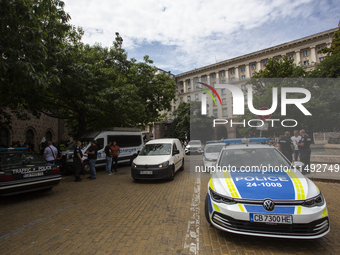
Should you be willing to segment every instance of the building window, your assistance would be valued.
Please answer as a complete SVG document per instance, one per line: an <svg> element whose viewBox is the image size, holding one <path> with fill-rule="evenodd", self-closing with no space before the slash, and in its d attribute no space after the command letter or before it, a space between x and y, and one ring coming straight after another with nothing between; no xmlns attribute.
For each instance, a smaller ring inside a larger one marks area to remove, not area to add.
<svg viewBox="0 0 340 255"><path fill-rule="evenodd" d="M324 57L320 57L319 60L320 62L324 60L325 58Z"/></svg>
<svg viewBox="0 0 340 255"><path fill-rule="evenodd" d="M265 65L267 65L268 61L266 60L264 60L263 63Z"/></svg>
<svg viewBox="0 0 340 255"><path fill-rule="evenodd" d="M195 94L195 100L199 100L199 95L197 94Z"/></svg>
<svg viewBox="0 0 340 255"><path fill-rule="evenodd" d="M183 97L180 97L180 102L183 102Z"/></svg>
<svg viewBox="0 0 340 255"><path fill-rule="evenodd" d="M246 77L247 76L243 75L242 74L241 79L245 79Z"/></svg>
<svg viewBox="0 0 340 255"><path fill-rule="evenodd" d="M247 101L247 94L245 94L244 97L244 101Z"/></svg>
<svg viewBox="0 0 340 255"><path fill-rule="evenodd" d="M223 70L221 73L221 77L224 77L225 76L225 72Z"/></svg>
<svg viewBox="0 0 340 255"><path fill-rule="evenodd" d="M46 136L46 140L48 141L52 141L52 133L49 131L47 131L45 135Z"/></svg>
<svg viewBox="0 0 340 255"><path fill-rule="evenodd" d="M246 85L241 85L241 88L243 91L246 90Z"/></svg>
<svg viewBox="0 0 340 255"><path fill-rule="evenodd" d="M318 48L316 49L320 50L324 48L324 46L318 46Z"/></svg>
<svg viewBox="0 0 340 255"><path fill-rule="evenodd" d="M34 134L32 130L30 129L26 131L26 136L25 134L26 140L27 141L34 141ZM47 141L49 141L48 139Z"/></svg>
<svg viewBox="0 0 340 255"><path fill-rule="evenodd" d="M288 57L289 59L293 59L294 57L294 55L293 54L289 54Z"/></svg>
<svg viewBox="0 0 340 255"><path fill-rule="evenodd" d="M223 108L222 111L223 109L223 117L227 117L228 115L227 108Z"/></svg>
<svg viewBox="0 0 340 255"><path fill-rule="evenodd" d="M223 98L222 101L222 105L226 105L227 103L226 98Z"/></svg>
<svg viewBox="0 0 340 255"><path fill-rule="evenodd" d="M304 50L303 53L303 57L309 56L308 55L308 50Z"/></svg>
<svg viewBox="0 0 340 255"><path fill-rule="evenodd" d="M190 102L191 100L191 96L187 96L187 102Z"/></svg>
<svg viewBox="0 0 340 255"><path fill-rule="evenodd" d="M188 92L192 91L191 90L191 88L188 88Z"/></svg>
<svg viewBox="0 0 340 255"><path fill-rule="evenodd" d="M245 72L245 66L242 66L241 68L241 72Z"/></svg>
<svg viewBox="0 0 340 255"><path fill-rule="evenodd" d="M252 64L252 69L256 69L256 63L254 64Z"/></svg>
<svg viewBox="0 0 340 255"><path fill-rule="evenodd" d="M176 106L174 106L173 108L174 112L176 110Z"/></svg>
<svg viewBox="0 0 340 255"><path fill-rule="evenodd" d="M231 77L231 81L234 82L235 80L234 76L232 79Z"/></svg>
<svg viewBox="0 0 340 255"><path fill-rule="evenodd" d="M216 109L214 109L213 112L214 117L218 117L218 110Z"/></svg>
<svg viewBox="0 0 340 255"><path fill-rule="evenodd" d="M222 83L223 84L227 83L226 82L223 78Z"/></svg>
<svg viewBox="0 0 340 255"><path fill-rule="evenodd" d="M256 75L254 74L256 73L252 73L252 76Z"/></svg>
<svg viewBox="0 0 340 255"><path fill-rule="evenodd" d="M216 83L217 82L213 82L213 87L215 87Z"/></svg>
<svg viewBox="0 0 340 255"><path fill-rule="evenodd" d="M212 74L212 78L215 79L216 78L216 74Z"/></svg>
<svg viewBox="0 0 340 255"><path fill-rule="evenodd" d="M199 81L199 78L196 78L196 83L200 82Z"/></svg>
<svg viewBox="0 0 340 255"><path fill-rule="evenodd" d="M231 74L235 74L235 69L231 69L230 72Z"/></svg>
<svg viewBox="0 0 340 255"><path fill-rule="evenodd" d="M307 61L304 61L304 65L307 66L305 65L309 65L309 60L305 60Z"/></svg>
<svg viewBox="0 0 340 255"><path fill-rule="evenodd" d="M226 89L221 89L221 93L222 95L226 95Z"/></svg>
<svg viewBox="0 0 340 255"><path fill-rule="evenodd" d="M188 80L188 84L192 83L191 82L191 80Z"/></svg>
<svg viewBox="0 0 340 255"><path fill-rule="evenodd" d="M184 93L184 91L185 90L181 89L180 93Z"/></svg>
<svg viewBox="0 0 340 255"><path fill-rule="evenodd" d="M196 86L196 90L199 90L201 88L198 86Z"/></svg>
<svg viewBox="0 0 340 255"><path fill-rule="evenodd" d="M205 81L207 81L207 76L204 76L203 79Z"/></svg>

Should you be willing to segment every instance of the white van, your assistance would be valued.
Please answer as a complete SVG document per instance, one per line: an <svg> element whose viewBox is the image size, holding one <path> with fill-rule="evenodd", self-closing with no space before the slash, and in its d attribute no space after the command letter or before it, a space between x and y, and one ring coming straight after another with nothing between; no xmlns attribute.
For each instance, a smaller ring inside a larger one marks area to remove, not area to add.
<svg viewBox="0 0 340 255"><path fill-rule="evenodd" d="M180 170L184 170L184 151L182 146L179 140L174 138L168 138L164 139L157 139L147 142L137 157L133 161L131 168L131 173L134 180L145 179L166 179L173 180L176 171Z"/></svg>
<svg viewBox="0 0 340 255"><path fill-rule="evenodd" d="M91 145L91 140L96 140L96 144L98 148L98 153L97 157L96 166L106 166L106 159L105 146L110 142L116 142L119 147L121 152L118 158L118 163L128 162L131 164L134 158L137 157L143 146L143 137L141 132L134 129L114 128L111 130L103 130L89 133L81 137L79 140L82 144L81 149L84 155L86 151ZM76 146L76 142L67 147L66 151L62 151L65 158L65 162L63 165L64 171L74 171L74 165L73 160L74 154L74 150ZM90 173L90 168L88 158L84 156L83 159L83 173Z"/></svg>

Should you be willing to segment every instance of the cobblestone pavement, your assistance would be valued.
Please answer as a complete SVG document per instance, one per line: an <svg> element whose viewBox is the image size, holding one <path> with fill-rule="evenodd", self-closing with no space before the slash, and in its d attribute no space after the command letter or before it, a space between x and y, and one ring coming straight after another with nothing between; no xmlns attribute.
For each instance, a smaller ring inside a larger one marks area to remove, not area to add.
<svg viewBox="0 0 340 255"><path fill-rule="evenodd" d="M119 166L119 173L109 176L103 171L97 171L97 180L89 180L84 177L82 183L75 183L72 176L65 176L61 183L50 192L25 194L11 197L0 198L0 241L1 249L0 254L58 254L340 254L340 222L339 205L340 183L334 183L316 182L327 200L331 223L331 232L326 236L317 240L298 240L263 238L231 234L215 229L208 224L204 216L204 201L207 189L208 175L203 173L200 178L191 178L189 170L189 156L186 156L186 163L184 171L176 173L174 181L152 181L134 182L130 174L130 168L126 165ZM197 158L197 162L201 161L201 156L190 156Z"/></svg>

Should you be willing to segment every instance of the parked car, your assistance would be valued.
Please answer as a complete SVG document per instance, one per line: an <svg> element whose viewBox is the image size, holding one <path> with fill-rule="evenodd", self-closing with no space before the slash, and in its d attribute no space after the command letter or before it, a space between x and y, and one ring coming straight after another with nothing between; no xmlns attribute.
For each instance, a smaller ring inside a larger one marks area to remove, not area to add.
<svg viewBox="0 0 340 255"><path fill-rule="evenodd" d="M220 153L214 171L208 184L208 190L205 202L205 215L208 222L216 228L233 233L257 236L302 239L313 239L322 237L330 231L330 224L325 199L316 185L309 179L303 175L297 167L301 165L301 162L292 164L276 148L267 144L255 144L258 142L269 141L265 138L257 138L242 142L241 139L225 139L225 143L241 143L237 145L227 145Z"/></svg>
<svg viewBox="0 0 340 255"><path fill-rule="evenodd" d="M43 190L47 191L58 185L61 179L60 171L58 166L47 162L42 156L34 152L30 152L25 148L12 148L4 149L0 148L0 196L5 196L34 191Z"/></svg>
<svg viewBox="0 0 340 255"><path fill-rule="evenodd" d="M216 142L217 141L207 141L203 152L203 162L205 167L209 169L209 167L214 166L221 151L225 146L226 144L220 141Z"/></svg>
<svg viewBox="0 0 340 255"><path fill-rule="evenodd" d="M167 138L169 139L157 139L147 142L137 157L133 161L131 168L131 172L133 180L146 179L166 179L173 180L176 172L179 170L184 170L184 152L181 144L178 139Z"/></svg>
<svg viewBox="0 0 340 255"><path fill-rule="evenodd" d="M187 155L193 153L199 153L199 154L203 152L203 146L200 140L191 140L185 148L185 152Z"/></svg>

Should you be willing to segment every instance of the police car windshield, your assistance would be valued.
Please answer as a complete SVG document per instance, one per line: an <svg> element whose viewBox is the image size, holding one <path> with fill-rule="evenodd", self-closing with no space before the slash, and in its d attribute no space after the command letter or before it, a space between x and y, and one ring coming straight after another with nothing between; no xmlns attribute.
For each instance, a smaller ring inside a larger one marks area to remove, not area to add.
<svg viewBox="0 0 340 255"><path fill-rule="evenodd" d="M146 144L141 151L139 155L144 156L149 155L147 156L160 155L170 155L171 151L171 144Z"/></svg>
<svg viewBox="0 0 340 255"><path fill-rule="evenodd" d="M206 153L219 153L225 145L226 144L215 144L217 145L213 144L215 145L206 145Z"/></svg>
<svg viewBox="0 0 340 255"><path fill-rule="evenodd" d="M15 166L20 165L37 164L46 163L46 160L39 155L38 154L30 153L10 153L1 156L1 166Z"/></svg>
<svg viewBox="0 0 340 255"><path fill-rule="evenodd" d="M223 150L218 164L220 167L227 166L235 167L237 169L244 169L244 167L250 168L250 169L254 168L261 169L264 167L279 167L281 168L290 166L289 162L283 158L283 156L276 150L272 148L248 148L244 149L231 149Z"/></svg>

